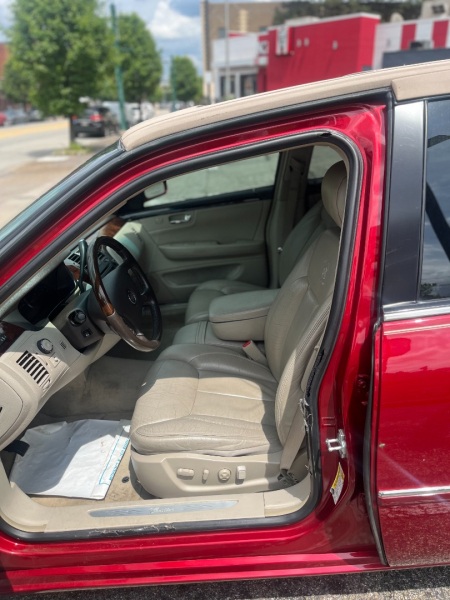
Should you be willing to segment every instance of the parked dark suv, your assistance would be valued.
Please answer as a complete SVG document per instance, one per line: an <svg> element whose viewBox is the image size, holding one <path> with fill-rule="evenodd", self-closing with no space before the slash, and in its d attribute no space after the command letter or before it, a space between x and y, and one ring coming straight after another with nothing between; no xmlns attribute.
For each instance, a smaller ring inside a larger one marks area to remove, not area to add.
<svg viewBox="0 0 450 600"><path fill-rule="evenodd" d="M106 107L100 106L86 108L79 117L73 117L74 132L76 136L83 134L90 136L99 136L103 137L107 135L119 134L119 124L117 119L113 112Z"/></svg>

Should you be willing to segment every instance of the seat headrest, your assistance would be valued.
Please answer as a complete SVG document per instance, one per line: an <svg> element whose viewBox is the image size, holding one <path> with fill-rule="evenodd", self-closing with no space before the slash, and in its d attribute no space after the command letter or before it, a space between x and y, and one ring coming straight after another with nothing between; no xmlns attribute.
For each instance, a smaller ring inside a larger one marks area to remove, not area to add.
<svg viewBox="0 0 450 600"><path fill-rule="evenodd" d="M347 189L347 170L344 162L340 161L330 167L323 178L321 190L323 203L326 210L338 226L342 226L345 208Z"/></svg>

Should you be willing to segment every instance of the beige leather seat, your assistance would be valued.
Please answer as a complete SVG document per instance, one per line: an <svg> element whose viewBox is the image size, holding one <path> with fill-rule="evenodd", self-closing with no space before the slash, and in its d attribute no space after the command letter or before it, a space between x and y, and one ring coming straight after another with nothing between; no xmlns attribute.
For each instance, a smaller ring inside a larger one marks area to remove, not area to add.
<svg viewBox="0 0 450 600"><path fill-rule="evenodd" d="M336 226L322 232L308 248L287 278L269 312L265 328L265 344L268 366L263 366L230 349L198 344L173 345L160 355L149 372L136 405L131 424L132 461L139 480L149 492L161 497L274 489L286 484L279 479L281 451L286 441L297 406L306 385L303 376L316 344L325 328L332 300L347 186L346 167L341 161L329 169L323 182L323 203Z"/></svg>
<svg viewBox="0 0 450 600"><path fill-rule="evenodd" d="M280 256L279 271L279 282L282 286L300 257L319 234L330 224L328 216L323 208L322 202L317 202L299 222L289 235L284 245L283 251ZM208 320L210 304L214 299L228 295L250 291L266 289L261 287L239 281L225 280L212 280L199 285L191 295L187 306L185 322L189 324Z"/></svg>

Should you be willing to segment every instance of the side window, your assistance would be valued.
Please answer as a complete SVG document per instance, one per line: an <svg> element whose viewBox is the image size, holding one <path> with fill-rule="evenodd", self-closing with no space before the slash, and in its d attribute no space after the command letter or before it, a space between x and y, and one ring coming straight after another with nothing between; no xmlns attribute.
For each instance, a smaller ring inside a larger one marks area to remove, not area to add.
<svg viewBox="0 0 450 600"><path fill-rule="evenodd" d="M269 188L274 186L279 157L279 153L260 156L231 163L216 166L175 177L167 181L167 193L163 196L144 202L144 208L155 207L189 200L213 198L218 196L240 192L254 192L260 189Z"/></svg>
<svg viewBox="0 0 450 600"><path fill-rule="evenodd" d="M450 297L450 150L450 102L446 100L428 102L428 120L426 164L425 207L424 221L422 267L420 290L420 296L421 300Z"/></svg>
<svg viewBox="0 0 450 600"><path fill-rule="evenodd" d="M329 168L330 167L341 160L340 156L334 149L329 146L315 146L312 153L308 174L308 181L321 180Z"/></svg>

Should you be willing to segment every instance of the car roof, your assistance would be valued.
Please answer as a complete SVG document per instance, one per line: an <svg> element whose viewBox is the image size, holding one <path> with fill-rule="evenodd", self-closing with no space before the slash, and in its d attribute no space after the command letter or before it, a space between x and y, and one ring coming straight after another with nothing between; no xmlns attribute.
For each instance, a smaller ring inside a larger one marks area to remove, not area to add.
<svg viewBox="0 0 450 600"><path fill-rule="evenodd" d="M348 75L340 78L316 82L259 94L206 106L198 106L159 116L138 124L126 131L121 138L125 150L131 150L158 139L183 131L257 113L319 100L390 88L398 102L450 93L450 60L446 60L370 71Z"/></svg>

